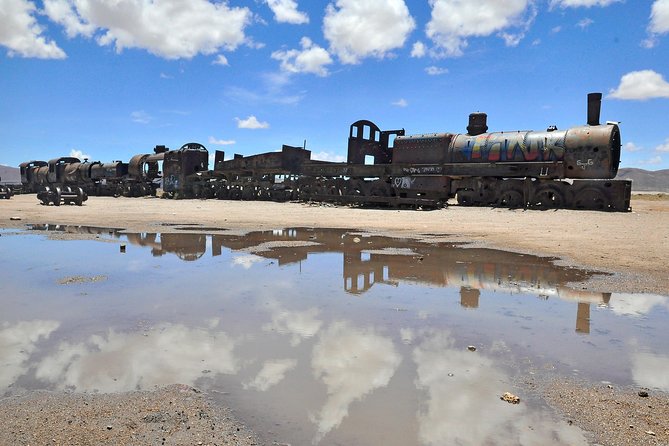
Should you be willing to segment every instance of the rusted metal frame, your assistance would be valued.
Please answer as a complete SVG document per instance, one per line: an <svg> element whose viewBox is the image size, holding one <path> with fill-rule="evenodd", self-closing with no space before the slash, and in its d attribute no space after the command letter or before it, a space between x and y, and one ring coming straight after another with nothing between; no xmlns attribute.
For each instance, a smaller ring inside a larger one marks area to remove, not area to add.
<svg viewBox="0 0 669 446"><path fill-rule="evenodd" d="M439 176L443 175L452 176L475 176L512 177L520 177L531 176L541 178L553 179L564 178L564 164L560 161L552 161L548 162L526 162L520 163L516 162L506 163L457 163L417 165L413 164L406 164L392 165L389 173L393 176Z"/></svg>
<svg viewBox="0 0 669 446"><path fill-rule="evenodd" d="M379 177L388 176L391 170L391 165L352 165L345 163L332 163L328 164L314 163L311 162L304 165L301 173L308 176L315 176L336 177L340 176L347 177Z"/></svg>
<svg viewBox="0 0 669 446"><path fill-rule="evenodd" d="M631 210L631 192L632 182L629 180L615 180L595 179L591 180L581 179L577 179L572 181L571 188L573 190L574 200L570 207L577 209L588 209L627 212ZM606 200L607 206L602 209L597 206L598 202L590 203L592 207L586 207L588 203L577 203L578 199L584 195L591 193L593 191L598 191L602 194L602 198Z"/></svg>
<svg viewBox="0 0 669 446"><path fill-rule="evenodd" d="M315 194L310 197L312 201L334 202L348 204L386 204L394 206L405 205L425 206L438 207L443 206L444 202L442 200L434 198L406 198L394 196L390 197L374 196L346 195L342 195L338 196L334 195L329 195Z"/></svg>

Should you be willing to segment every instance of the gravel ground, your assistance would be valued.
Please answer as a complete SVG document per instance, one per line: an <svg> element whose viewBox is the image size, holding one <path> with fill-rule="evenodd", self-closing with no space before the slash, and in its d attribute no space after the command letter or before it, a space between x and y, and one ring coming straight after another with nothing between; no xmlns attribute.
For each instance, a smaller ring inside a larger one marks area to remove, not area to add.
<svg viewBox="0 0 669 446"><path fill-rule="evenodd" d="M173 385L153 391L141 391L117 394L58 393L41 391L0 399L0 419L2 423L0 430L0 445L236 445L245 446L262 444L255 434L233 417L230 410L219 407L196 389L181 385Z"/></svg>
<svg viewBox="0 0 669 446"><path fill-rule="evenodd" d="M608 446L649 445L669 445L669 394L631 387L619 387L609 384L600 384L594 385L562 378L554 380L547 384L543 392L548 403L556 409L570 422L592 435L592 444Z"/></svg>

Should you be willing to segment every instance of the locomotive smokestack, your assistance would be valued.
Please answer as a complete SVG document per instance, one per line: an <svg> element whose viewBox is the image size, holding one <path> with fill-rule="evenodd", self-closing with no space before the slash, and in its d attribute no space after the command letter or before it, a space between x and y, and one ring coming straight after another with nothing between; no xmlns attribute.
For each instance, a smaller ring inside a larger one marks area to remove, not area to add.
<svg viewBox="0 0 669 446"><path fill-rule="evenodd" d="M587 97L588 102L587 119L587 124L591 126L595 126L599 125L601 106L602 93L589 93Z"/></svg>
<svg viewBox="0 0 669 446"><path fill-rule="evenodd" d="M484 133L488 130L487 121L487 114L485 113L476 112L469 115L469 125L467 126L467 130L469 135L474 136Z"/></svg>

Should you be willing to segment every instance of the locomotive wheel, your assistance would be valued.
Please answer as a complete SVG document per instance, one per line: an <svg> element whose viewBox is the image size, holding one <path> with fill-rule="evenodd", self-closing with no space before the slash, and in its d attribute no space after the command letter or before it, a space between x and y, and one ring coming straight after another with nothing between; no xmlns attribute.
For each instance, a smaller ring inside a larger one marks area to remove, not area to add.
<svg viewBox="0 0 669 446"><path fill-rule="evenodd" d="M388 197L392 194L388 184L381 180L377 180L372 183L369 188L369 196Z"/></svg>
<svg viewBox="0 0 669 446"><path fill-rule="evenodd" d="M312 195L312 187L309 185L304 185L299 188L298 196L300 201L308 201L311 199Z"/></svg>
<svg viewBox="0 0 669 446"><path fill-rule="evenodd" d="M366 195L365 190L365 186L363 182L359 180L355 179L351 179L346 183L345 190L345 195L352 196L362 196Z"/></svg>
<svg viewBox="0 0 669 446"><path fill-rule="evenodd" d="M202 196L205 199L210 199L214 198L215 194L213 187L209 185L208 187L204 188Z"/></svg>
<svg viewBox="0 0 669 446"><path fill-rule="evenodd" d="M554 209L563 208L566 202L564 194L558 185L546 184L538 187L534 195L533 206L540 209Z"/></svg>
<svg viewBox="0 0 669 446"><path fill-rule="evenodd" d="M593 187L589 187L578 192L574 200L574 207L577 209L602 210L610 209L610 201L601 190Z"/></svg>
<svg viewBox="0 0 669 446"><path fill-rule="evenodd" d="M240 200L242 196L242 192L238 186L233 186L229 191L229 198L232 200Z"/></svg>
<svg viewBox="0 0 669 446"><path fill-rule="evenodd" d="M459 190L456 195L457 203L462 206L474 206L476 203L476 193L472 190Z"/></svg>
<svg viewBox="0 0 669 446"><path fill-rule="evenodd" d="M513 209L521 208L525 206L524 199L524 195L522 189L514 186L508 185L501 191L497 200L497 205Z"/></svg>

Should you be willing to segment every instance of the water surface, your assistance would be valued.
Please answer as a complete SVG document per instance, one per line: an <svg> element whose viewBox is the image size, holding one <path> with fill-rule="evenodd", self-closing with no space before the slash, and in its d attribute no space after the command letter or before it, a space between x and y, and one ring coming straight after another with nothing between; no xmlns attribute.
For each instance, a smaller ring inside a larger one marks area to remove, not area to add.
<svg viewBox="0 0 669 446"><path fill-rule="evenodd" d="M244 235L184 226L176 233L125 233L118 229L43 225L27 231L0 231L0 396L25 388L111 393L182 382L210 392L270 442L329 445L344 444L428 445L457 444L586 444L583 432L559 419L524 383L545 377L567 375L669 391L669 300L668 296L586 292L568 284L588 280L595 272L556 266L551 259L455 245L388 238L352 230L319 230L299 228L254 232ZM499 400L506 390L521 396L521 405L512 405Z"/></svg>

